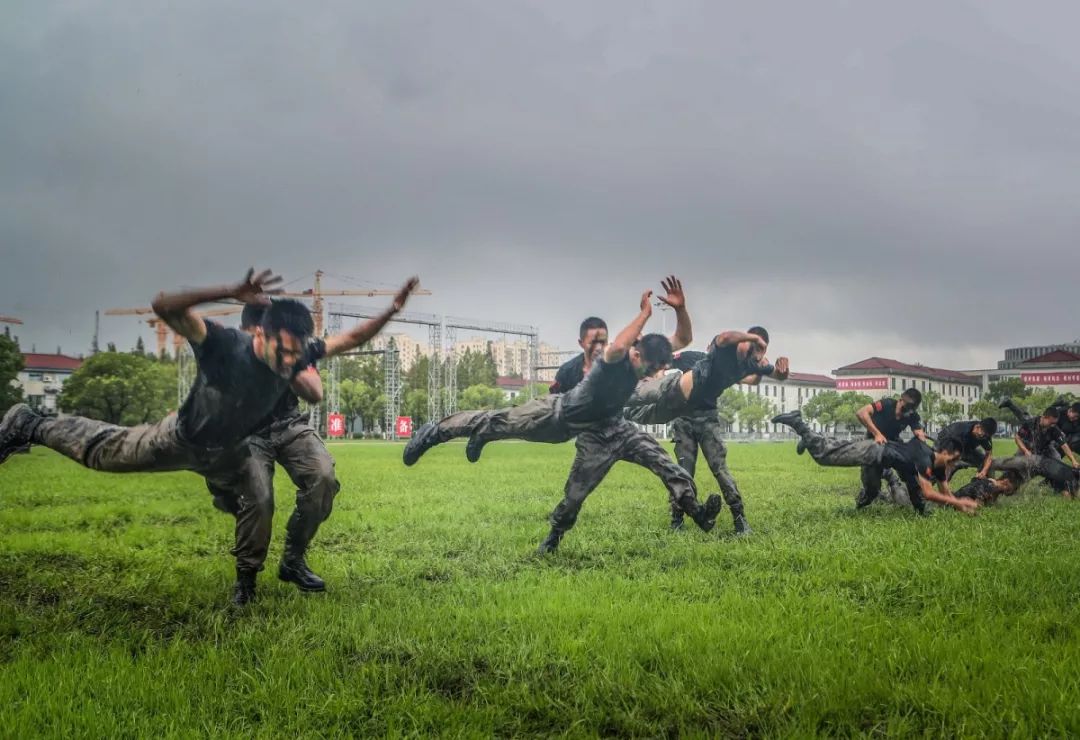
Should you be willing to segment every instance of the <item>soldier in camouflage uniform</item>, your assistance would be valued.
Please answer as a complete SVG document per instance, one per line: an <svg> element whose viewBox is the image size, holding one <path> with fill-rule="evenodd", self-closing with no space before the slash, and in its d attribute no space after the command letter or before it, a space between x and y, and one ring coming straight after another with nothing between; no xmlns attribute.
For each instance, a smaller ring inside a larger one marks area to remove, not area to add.
<svg viewBox="0 0 1080 740"><path fill-rule="evenodd" d="M960 499L952 495L936 477L935 470L946 469L960 457L961 450L954 440L945 440L940 448L932 449L918 437L906 443L891 440L882 445L873 440L840 440L815 433L804 421L799 410L773 417L772 422L789 426L801 437L799 452L806 450L817 463L824 466L857 467L872 465L894 470L906 486L909 499L917 513L924 515L928 513L924 501L928 500L969 512L977 508L977 503L969 499ZM870 503L872 499L865 503L857 502L859 509ZM938 491L931 485L938 482Z"/></svg>
<svg viewBox="0 0 1080 740"><path fill-rule="evenodd" d="M727 331L713 337L707 352L681 352L678 357L662 356L662 347L643 346L647 363L662 370L639 384L624 410L626 418L639 423L672 423L677 461L693 476L696 466L697 451L700 447L732 513L735 532L740 535L750 534L751 530L745 516L744 505L737 485L726 465L726 452L717 412L717 399L725 389L736 384L757 385L764 375L783 380L788 377L788 359L782 356L773 367L764 356L769 340L768 332L762 327L753 327L747 332ZM683 525L682 512L672 507L672 530L680 530ZM659 374L673 365L678 372Z"/></svg>
<svg viewBox="0 0 1080 740"><path fill-rule="evenodd" d="M594 339L588 373L568 391L529 401L520 407L489 412L463 412L420 428L406 447L402 457L406 465L413 465L428 449L456 437L470 436L466 452L470 461L476 461L485 442L510 438L557 443L577 437L577 452L564 491L564 498L550 515L551 531L539 547L541 554L555 551L567 531L573 527L585 498L597 487L617 460L637 463L658 475L668 489L670 501L691 516L705 532L713 528L721 497L712 495L703 507L698 502L692 477L670 459L655 439L620 417L622 407L645 369L636 340L652 312L650 291L643 296L638 317L609 344ZM670 302L679 290L671 277L665 284ZM641 342L659 340L670 343L666 336L646 335Z"/></svg>

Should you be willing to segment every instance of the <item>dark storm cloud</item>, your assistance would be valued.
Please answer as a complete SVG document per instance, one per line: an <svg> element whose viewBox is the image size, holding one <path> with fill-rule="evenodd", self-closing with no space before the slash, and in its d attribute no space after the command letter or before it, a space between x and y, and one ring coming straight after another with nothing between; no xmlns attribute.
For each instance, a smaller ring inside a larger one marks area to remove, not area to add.
<svg viewBox="0 0 1080 740"><path fill-rule="evenodd" d="M1068 32L1080 13L1064 2L1023 8L1011 3L626 3L596 3L105 3L28 4L0 29L0 162L0 311L27 319L23 338L44 347L86 348L92 309L143 304L161 287L232 279L249 263L270 265L292 279L317 269L387 283L415 271L435 293L414 308L540 325L544 340L570 347L578 318L594 312L619 322L633 314L637 292L671 270L685 274L700 338L712 330L763 322L800 368L823 371L874 353L953 367L991 364L1006 345L1073 339L1071 311L1039 310L1041 286L1077 268L1074 243L1080 182L1080 106L1075 93L1080 52ZM111 321L102 333L124 345L133 342L134 324Z"/></svg>

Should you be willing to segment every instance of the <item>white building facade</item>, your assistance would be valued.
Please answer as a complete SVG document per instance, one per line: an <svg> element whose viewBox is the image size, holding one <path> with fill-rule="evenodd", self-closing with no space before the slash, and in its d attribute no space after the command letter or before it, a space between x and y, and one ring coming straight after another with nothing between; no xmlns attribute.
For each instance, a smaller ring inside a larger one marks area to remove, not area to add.
<svg viewBox="0 0 1080 740"><path fill-rule="evenodd" d="M82 364L82 359L59 354L23 353L24 369L18 373L16 383L21 388L27 404L36 410L47 413L58 412L57 399L65 382Z"/></svg>

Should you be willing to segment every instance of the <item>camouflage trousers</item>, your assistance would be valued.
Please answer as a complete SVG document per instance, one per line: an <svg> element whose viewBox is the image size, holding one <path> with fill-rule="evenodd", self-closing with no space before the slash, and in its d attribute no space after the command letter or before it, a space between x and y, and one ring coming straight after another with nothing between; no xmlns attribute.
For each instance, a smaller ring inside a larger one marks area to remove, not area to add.
<svg viewBox="0 0 1080 740"><path fill-rule="evenodd" d="M991 466L991 472L1001 472L1012 473L1019 476L1022 481L1027 481L1036 476L1040 476L1047 480L1056 491L1075 493L1078 488L1078 471L1060 460L1049 456L1017 454L1006 458L995 458Z"/></svg>
<svg viewBox="0 0 1080 740"><path fill-rule="evenodd" d="M666 424L679 418L690 411L688 402L683 396L680 383L683 373L668 373L660 378L645 379L639 382L631 396L624 405L624 417L639 424Z"/></svg>
<svg viewBox="0 0 1080 740"><path fill-rule="evenodd" d="M340 485L336 478L334 460L305 417L295 416L276 421L267 429L248 438L249 457L246 465L236 471L232 478L207 478L207 487L213 495L215 506L234 515L236 519L234 555L240 570L260 570L267 556L272 533L275 461L283 467L297 489L295 508L286 525L285 558L302 557L321 524L329 517Z"/></svg>
<svg viewBox="0 0 1080 740"><path fill-rule="evenodd" d="M520 406L495 410L458 412L439 421L437 425L437 439L441 443L457 438L476 436L485 442L510 439L550 443L568 442L575 434L561 419L562 396L553 394L528 401Z"/></svg>
<svg viewBox="0 0 1080 740"><path fill-rule="evenodd" d="M227 449L210 449L189 443L179 436L177 415L173 414L155 424L126 427L77 416L48 417L40 420L33 434L33 443L48 447L91 469L108 472L154 472L188 470L210 477L231 473L248 455L246 443Z"/></svg>
<svg viewBox="0 0 1080 740"><path fill-rule="evenodd" d="M871 492L880 491L882 478L888 483L887 492L881 496L895 504L910 506L911 500L907 488L893 470L883 468L881 461L884 447L871 439L851 440L841 440L829 437L808 430L802 434L804 446L817 463L824 466L849 467L860 467L864 486Z"/></svg>
<svg viewBox="0 0 1080 740"><path fill-rule="evenodd" d="M578 433L576 443L576 455L565 486L563 498L549 516L552 527L565 532L574 526L584 501L600 483L616 462L621 460L642 466L659 477L667 489L670 505L696 518L701 508L692 476L672 460L656 439L623 418Z"/></svg>
<svg viewBox="0 0 1080 740"><path fill-rule="evenodd" d="M691 416L681 416L673 421L671 427L673 436L675 456L680 466L693 478L699 449L719 486L725 501L729 507L733 517L744 513L742 498L736 482L727 467L726 460L727 450L721 436L720 424L715 410ZM683 520L682 509L672 505L672 522L679 522Z"/></svg>

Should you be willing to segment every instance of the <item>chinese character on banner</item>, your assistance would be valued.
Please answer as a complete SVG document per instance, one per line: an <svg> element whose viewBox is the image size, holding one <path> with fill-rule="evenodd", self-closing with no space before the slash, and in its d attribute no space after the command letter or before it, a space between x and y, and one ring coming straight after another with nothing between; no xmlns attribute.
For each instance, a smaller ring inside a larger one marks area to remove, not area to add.
<svg viewBox="0 0 1080 740"><path fill-rule="evenodd" d="M327 418L327 432L329 437L342 437L345 433L345 419L343 415L339 414L329 414Z"/></svg>
<svg viewBox="0 0 1080 740"><path fill-rule="evenodd" d="M412 433L412 421L411 417L399 416L396 421L396 437L411 437Z"/></svg>

